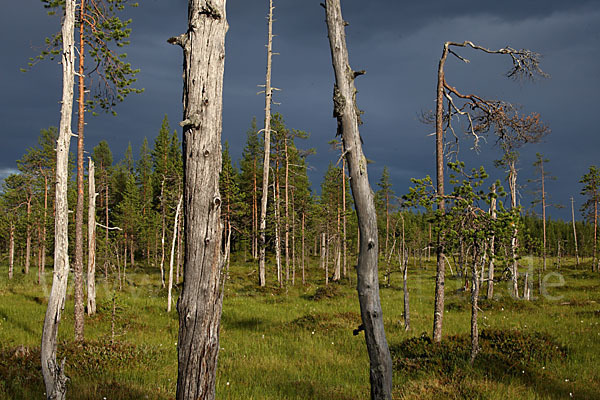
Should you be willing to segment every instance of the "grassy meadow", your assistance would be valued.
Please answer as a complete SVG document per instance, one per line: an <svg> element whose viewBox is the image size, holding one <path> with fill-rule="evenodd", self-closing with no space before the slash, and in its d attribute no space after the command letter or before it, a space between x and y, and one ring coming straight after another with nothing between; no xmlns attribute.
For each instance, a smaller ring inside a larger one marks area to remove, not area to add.
<svg viewBox="0 0 600 400"><path fill-rule="evenodd" d="M444 320L444 340L441 345L432 345L431 340L435 268L432 260L419 266L409 261L411 329L404 331L402 279L400 272L393 272L389 287L381 274L381 293L386 333L394 361L394 398L399 399L596 399L600 398L600 275L589 272L588 263L577 269L573 260L563 258L563 265L558 270L551 260L543 282L542 295L538 295L537 279L532 301L512 299L508 293L508 281L497 281L494 300L483 300L486 284L482 289L479 319L481 351L473 365L469 365L470 293L462 290L464 279L448 275L446 283L446 310ZM217 399L369 399L368 359L363 334L353 335L360 322L354 270L342 282L324 287L324 272L314 264L307 271L307 283L302 286L300 271L296 271L295 285L275 286L272 268L267 276L270 286L258 289L255 263L233 260L225 287L217 384ZM137 267L128 269L120 291L113 275L108 281L98 274L98 314L85 320L85 343L79 346L73 342L72 281L59 333L59 357L66 357L67 374L70 378L68 397L74 399L174 399L177 370L177 342L178 320L176 311L166 312L167 291L161 287L157 268ZM52 279L51 271L47 271L44 285L37 285L35 272L25 276L19 272L8 282L5 264L0 269L0 399L40 399L45 395L39 362L39 345L46 303ZM537 268L540 260L523 258L520 263Z"/></svg>

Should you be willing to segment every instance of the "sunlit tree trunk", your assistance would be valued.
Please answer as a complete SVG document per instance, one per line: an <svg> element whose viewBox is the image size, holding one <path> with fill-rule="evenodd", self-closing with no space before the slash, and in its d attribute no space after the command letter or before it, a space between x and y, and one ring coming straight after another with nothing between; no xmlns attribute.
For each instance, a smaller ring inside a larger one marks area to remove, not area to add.
<svg viewBox="0 0 600 400"><path fill-rule="evenodd" d="M183 128L184 186L184 282L177 306L179 316L178 357L177 400L215 399L215 389L222 301L221 283L223 266L220 252L221 248L222 230L220 215L222 201L219 192L219 178L222 162L222 152L221 148L223 76L225 60L225 36L228 29L225 0L188 0L188 31L180 36L169 39L170 43L180 45L183 49L183 67L184 75L183 102L184 107L183 120L180 124Z"/></svg>
<svg viewBox="0 0 600 400"><path fill-rule="evenodd" d="M14 238L15 234L15 224L11 220L9 228L9 252L8 256L9 260L8 278L11 279L13 278L14 270L14 262L15 242Z"/></svg>
<svg viewBox="0 0 600 400"><path fill-rule="evenodd" d="M95 190L95 169L93 160L89 157L88 160L88 241L88 258L87 281L87 312L90 316L95 314L96 310L95 270L96 268L96 198L97 194Z"/></svg>
<svg viewBox="0 0 600 400"><path fill-rule="evenodd" d="M334 114L338 122L338 131L342 136L349 171L351 187L358 218L358 226L360 234L359 251L357 270L357 286L361 315L370 362L371 399L391 399L392 383L392 362L385 334L379 293L378 270L377 266L378 248L377 220L372 190L368 181L367 160L363 153L359 129L359 113L355 102L356 91L353 79L360 74L353 71L349 65L344 28L345 23L342 17L340 0L326 0L326 20L336 84L334 88Z"/></svg>
<svg viewBox="0 0 600 400"><path fill-rule="evenodd" d="M78 83L78 117L77 140L77 199L75 217L75 255L73 267L74 267L74 333L76 341L83 341L84 337L84 303L83 280L83 227L84 205L84 164L83 160L84 146L84 129L85 125L84 121L85 107L84 62L85 52L84 29L85 0L80 0L79 44L78 55L79 60Z"/></svg>
<svg viewBox="0 0 600 400"><path fill-rule="evenodd" d="M272 89L271 80L272 54L273 56L272 45L273 35L272 31L273 19L273 1L269 0L268 28L267 51L267 68L265 82L265 99L264 142L264 151L263 174L260 225L259 229L260 234L259 269L259 285L264 287L266 283L265 272L266 250L266 218L268 195L268 187L270 160L270 144L271 122Z"/></svg>
<svg viewBox="0 0 600 400"><path fill-rule="evenodd" d="M517 298L519 297L518 284L518 279L517 244L518 229L516 223L514 223L511 241L512 273L512 283L513 295ZM509 167L509 174L508 178L511 195L511 209L515 210L517 206L517 195L516 191L517 173L515 161L511 159Z"/></svg>
<svg viewBox="0 0 600 400"><path fill-rule="evenodd" d="M437 195L444 196L444 138L443 119L444 83L445 79L444 72L444 68L448 53L448 43L446 42L443 48L443 52L439 62L437 81L436 104L436 165ZM436 253L437 265L434 304L433 339L436 342L440 342L442 338L445 292L445 267L443 239L442 233L438 231L437 238ZM438 209L441 213L445 213L445 204L443 197L438 204Z"/></svg>
<svg viewBox="0 0 600 400"><path fill-rule="evenodd" d="M495 236L493 235L490 239L489 266L488 275L487 298L489 300L493 299L494 286L495 250ZM496 219L497 215L496 213L497 201L496 197L492 196L490 203L490 212L492 219ZM496 187L494 184L492 187L492 193L495 195L496 191Z"/></svg>
<svg viewBox="0 0 600 400"><path fill-rule="evenodd" d="M54 267L53 282L43 325L40 358L47 399L62 400L66 398L67 378L64 373L64 360L59 364L56 359L58 329L65 302L69 269L68 246L68 206L67 199L69 147L70 143L74 87L74 37L75 9L76 5L74 0L65 0L65 12L62 24L62 48L61 59L63 74L63 84L59 135L56 149L57 157L56 161L55 232Z"/></svg>
<svg viewBox="0 0 600 400"><path fill-rule="evenodd" d="M182 205L183 197L180 197L177 205L173 228L173 237L171 249L169 269L168 294L167 312L171 312L172 298L173 274L175 253L178 236L179 217Z"/></svg>

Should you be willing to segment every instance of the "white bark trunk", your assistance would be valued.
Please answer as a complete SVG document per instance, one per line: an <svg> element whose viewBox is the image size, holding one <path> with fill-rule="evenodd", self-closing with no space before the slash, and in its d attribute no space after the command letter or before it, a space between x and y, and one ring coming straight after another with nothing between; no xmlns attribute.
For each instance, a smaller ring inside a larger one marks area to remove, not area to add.
<svg viewBox="0 0 600 400"><path fill-rule="evenodd" d="M174 220L173 231L173 237L171 249L170 262L169 270L168 293L168 297L167 312L171 312L172 296L173 276L173 272L175 251L175 247L177 242L179 221L179 217L181 209L183 197L180 196L178 203Z"/></svg>
<svg viewBox="0 0 600 400"><path fill-rule="evenodd" d="M87 281L87 312L90 316L95 314L96 310L95 270L96 266L96 196L98 195L95 190L95 169L93 160L88 158L88 234L88 258Z"/></svg>
<svg viewBox="0 0 600 400"><path fill-rule="evenodd" d="M260 234L259 269L259 286L266 286L265 268L266 256L266 218L268 195L268 187L270 160L270 144L271 122L272 89L271 85L272 49L272 42L273 36L272 32L273 16L273 1L271 0L269 2L268 30L267 53L267 67L265 83L265 101L264 144L263 176L261 205L260 224L259 230Z"/></svg>
<svg viewBox="0 0 600 400"><path fill-rule="evenodd" d="M65 302L69 269L68 246L68 210L67 195L69 146L72 133L71 128L73 101L74 77L74 50L75 0L65 0L65 14L62 25L62 43L63 47L61 57L63 77L62 101L59 134L57 142L56 183L55 207L56 211L55 222L55 238L53 283L44 320L41 345L41 366L48 399L61 400L66 397L66 386L67 378L64 374L64 361L59 364L56 359L58 329Z"/></svg>

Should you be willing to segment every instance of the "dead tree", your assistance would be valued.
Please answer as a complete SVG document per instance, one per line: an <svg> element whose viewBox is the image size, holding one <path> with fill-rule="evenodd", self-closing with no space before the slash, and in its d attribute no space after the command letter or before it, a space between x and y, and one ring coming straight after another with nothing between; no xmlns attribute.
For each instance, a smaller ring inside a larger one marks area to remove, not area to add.
<svg viewBox="0 0 600 400"><path fill-rule="evenodd" d="M513 66L507 73L507 77L516 79L523 78L532 78L536 76L547 76L539 67L539 54L526 50L517 50L507 47L496 50L491 50L475 44L469 40L462 42L445 42L439 63L437 77L436 108L434 117L436 129L436 162L437 194L443 199L444 193L444 157L446 141L444 136L447 131L451 132L455 139L455 147L451 153L456 154L458 150L458 138L451 122L456 117L466 118L466 132L472 136L475 148L477 148L482 134L493 128L500 137L506 137L505 133L514 132L513 128L517 126L521 117L516 114L513 106L505 102L494 100L488 100L474 94L464 94L448 83L446 79L444 70L446 61L449 53L465 63L470 61L455 52L454 48L463 48L468 47L485 53L507 55L511 58ZM437 258L437 265L434 310L433 339L437 342L441 341L443 324L445 268L444 261L444 239L441 231L438 235L436 248ZM443 200L438 205L439 212L444 213L445 205ZM516 276L516 260L513 267L513 275ZM516 169L513 179L516 183ZM512 249L516 249L516 240Z"/></svg>
<svg viewBox="0 0 600 400"><path fill-rule="evenodd" d="M273 32L272 34L273 16L273 1L269 0L268 30L267 49L267 66L265 82L265 101L264 144L263 176L261 205L260 224L259 228L260 236L259 267L259 286L266 286L265 268L266 256L266 219L268 195L268 185L270 161L271 110L273 89L271 85L272 48Z"/></svg>
<svg viewBox="0 0 600 400"><path fill-rule="evenodd" d="M96 256L96 207L95 203L97 194L95 190L95 171L94 162L90 156L88 159L88 199L89 203L88 208L88 258L87 281L87 312L90 316L96 313L96 301L95 278Z"/></svg>
<svg viewBox="0 0 600 400"><path fill-rule="evenodd" d="M490 239L490 244L489 246L490 250L489 259L488 274L487 299L493 299L494 283L495 254L495 233ZM497 185L493 184L491 189L492 195L490 199L490 207L489 212L492 220L496 220L497 216L497 209L496 186ZM482 272L484 268L483 261L482 261Z"/></svg>
<svg viewBox="0 0 600 400"><path fill-rule="evenodd" d="M177 306L179 315L177 400L214 399L222 301L221 278L222 271L221 248L222 230L220 219L221 200L218 185L222 161L221 150L223 77L225 60L225 38L228 27L226 17L225 0L188 0L188 29L186 33L169 39L169 43L181 46L183 50L183 109L183 120L180 124L183 128L184 180L184 277L183 288Z"/></svg>
<svg viewBox="0 0 600 400"><path fill-rule="evenodd" d="M66 398L67 382L68 378L64 374L65 359L59 364L56 359L58 327L65 304L69 269L68 244L68 209L67 196L69 147L72 134L71 127L73 106L74 84L74 52L75 0L66 0L64 17L62 23L62 50L61 59L63 78L61 112L59 134L56 150L57 155L56 170L55 219L55 238L53 282L44 321L41 344L41 364L47 399L62 400Z"/></svg>
<svg viewBox="0 0 600 400"><path fill-rule="evenodd" d="M173 236L171 249L169 269L168 294L167 312L171 312L172 297L173 275L173 267L177 240L180 233L178 232L179 222L179 217L181 209L183 198L180 196L177 206L174 220L173 231Z"/></svg>
<svg viewBox="0 0 600 400"><path fill-rule="evenodd" d="M368 181L367 160L363 153L361 140L359 132L360 114L356 104L356 89L354 85L354 79L365 71L354 72L349 65L344 28L346 24L342 17L340 0L327 0L325 4L328 33L336 84L334 88L333 100L334 104L334 115L337 119L338 127L337 135L341 135L349 171L351 187L357 213L360 236L357 272L357 286L362 320L370 362L371 399L391 399L392 383L392 362L385 334L379 293L378 270L378 244L377 221L372 190Z"/></svg>

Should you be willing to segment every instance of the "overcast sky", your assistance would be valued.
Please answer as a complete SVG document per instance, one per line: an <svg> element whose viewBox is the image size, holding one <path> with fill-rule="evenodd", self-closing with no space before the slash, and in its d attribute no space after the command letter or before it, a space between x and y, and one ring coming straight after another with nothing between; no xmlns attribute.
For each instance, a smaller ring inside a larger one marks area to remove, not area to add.
<svg viewBox="0 0 600 400"><path fill-rule="evenodd" d="M568 206L573 195L577 208L582 202L578 180L592 164L600 165L600 130L597 122L600 85L600 1L508 0L500 2L444 1L342 0L343 17L348 21L347 36L351 64L355 70L365 69L367 74L357 79L359 107L365 111L361 131L367 157L375 162L368 168L372 184L377 182L385 165L390 169L394 192L399 195L407 192L411 177L434 176L434 150L433 127L418 122L420 113L434 108L437 65L444 41L472 41L489 48L526 48L543 54L542 67L551 78L534 82L513 82L504 77L511 60L497 55L484 55L465 49L459 53L471 61L468 65L450 57L445 71L448 82L466 92L474 92L488 98L502 99L522 106L525 112L539 112L552 131L543 143L522 147L519 180L523 186L532 178L535 153L540 152L551 160L547 168L557 179L546 186L553 202ZM166 113L174 130L182 116L182 50L166 43L166 39L186 31L187 2L182 0L140 0L140 7L126 11L133 20L131 44L126 50L133 66L141 69L137 86L146 89L143 94L131 96L116 108L118 116L88 117L85 137L87 152L102 140L107 140L117 161L130 141L136 156L145 135L152 144ZM288 127L308 131L312 136L298 147L316 149L317 153L309 158L313 186L317 188L329 162L338 160L327 144L335 135L336 124L332 116L333 77L323 9L317 0L275 0L275 50L281 54L273 62L273 84L282 90L276 93L276 110L284 116ZM39 0L19 0L3 8L0 27L5 45L0 62L2 133L0 152L0 179L15 169L15 160L36 143L40 129L58 125L62 71L56 62L44 61L25 74L19 71L40 49L44 38L60 30L60 18L47 16ZM267 0L228 0L227 13L230 28L227 34L223 126L223 141L228 140L235 160L240 157L252 116L262 125L264 98L257 95L257 85L264 83ZM478 154L472 152L466 136L461 145L461 156L472 168L484 164L493 177L503 178L504 172L490 166L501 155L491 136ZM527 208L531 202L530 187L521 188L521 203ZM569 208L548 211L553 217L570 218Z"/></svg>

